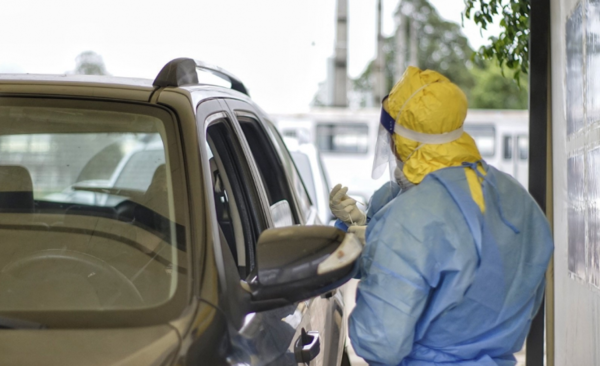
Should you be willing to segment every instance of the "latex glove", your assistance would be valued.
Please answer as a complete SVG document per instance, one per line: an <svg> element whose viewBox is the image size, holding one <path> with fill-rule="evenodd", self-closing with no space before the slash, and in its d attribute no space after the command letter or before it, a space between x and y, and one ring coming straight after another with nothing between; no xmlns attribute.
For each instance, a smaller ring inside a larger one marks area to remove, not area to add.
<svg viewBox="0 0 600 366"><path fill-rule="evenodd" d="M340 183L331 190L329 200L329 204L331 211L337 218L341 220L349 226L352 225L362 225L366 224L366 216L357 206L355 200L347 196L348 187L343 187Z"/></svg>
<svg viewBox="0 0 600 366"><path fill-rule="evenodd" d="M363 246L364 247L366 243L366 236L365 238L366 230L367 226L365 225L359 226L355 225L349 227L347 232L355 234Z"/></svg>

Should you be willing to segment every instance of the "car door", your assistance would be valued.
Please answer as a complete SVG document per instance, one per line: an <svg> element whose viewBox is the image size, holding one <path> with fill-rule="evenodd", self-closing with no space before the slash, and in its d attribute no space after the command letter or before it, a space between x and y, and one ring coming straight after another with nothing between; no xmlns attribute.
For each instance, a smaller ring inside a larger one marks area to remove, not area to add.
<svg viewBox="0 0 600 366"><path fill-rule="evenodd" d="M272 124L259 117L259 113L248 103L229 99L226 100L231 112L241 127L242 133L251 153L249 160L254 160L265 189L270 205L277 204L278 200L287 200L291 209L295 224L318 224L318 212L311 201L294 163L279 134ZM340 291L334 291L326 295L311 299L307 303L308 311L314 331L318 331L321 338L321 354L315 360L314 365L340 365L343 348L345 332L343 320L343 299ZM273 220L274 226L278 222L278 218L274 216ZM278 213L271 210L273 215Z"/></svg>
<svg viewBox="0 0 600 366"><path fill-rule="evenodd" d="M220 267L222 295L219 307L226 313L235 331L230 332L231 351L230 356L232 361L252 365L297 365L295 349L303 345L302 331L313 332L312 321L309 310L310 300L277 309L254 313L247 312L241 294L243 290L242 284L256 276L256 268L254 259L256 243L261 232L274 225L262 179L258 175L258 171L240 127L225 106L214 100L199 104L197 111L200 139L204 144L202 161L209 169L211 192L208 192L213 198L215 220L212 224L218 235L219 249L214 251ZM309 365L324 365L315 359ZM319 352L316 359L322 359L323 352Z"/></svg>

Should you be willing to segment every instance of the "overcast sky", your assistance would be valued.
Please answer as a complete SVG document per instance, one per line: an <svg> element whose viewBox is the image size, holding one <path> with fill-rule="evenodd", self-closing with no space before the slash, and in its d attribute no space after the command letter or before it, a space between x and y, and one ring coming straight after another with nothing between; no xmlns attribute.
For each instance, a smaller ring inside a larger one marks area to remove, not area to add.
<svg viewBox="0 0 600 366"><path fill-rule="evenodd" d="M107 69L112 75L153 78L167 61L179 57L193 57L222 67L239 76L248 88L254 100L268 112L302 111L306 110L326 72L326 61L334 52L335 0L197 0L193 1L117 0L90 1L72 0L1 0L3 4L3 18L0 24L0 72L17 72L61 74L74 68L76 56L82 52L90 50L102 55ZM352 78L359 75L375 54L376 0L349 0L349 73ZM464 6L463 0L430 0L444 18L458 23ZM386 35L392 34L394 27L393 13L399 0L383 0L383 28ZM473 47L477 48L485 42L474 23L466 22L464 32Z"/></svg>

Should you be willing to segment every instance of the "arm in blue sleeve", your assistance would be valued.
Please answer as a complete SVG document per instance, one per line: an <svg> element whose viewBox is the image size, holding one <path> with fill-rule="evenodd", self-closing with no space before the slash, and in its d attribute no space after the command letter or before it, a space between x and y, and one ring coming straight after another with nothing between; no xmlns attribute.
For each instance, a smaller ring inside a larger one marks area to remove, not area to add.
<svg viewBox="0 0 600 366"><path fill-rule="evenodd" d="M400 188L397 183L391 182L387 182L380 187L372 196L369 202L366 214L367 218L368 223L372 217L387 204L395 198L400 192Z"/></svg>
<svg viewBox="0 0 600 366"><path fill-rule="evenodd" d="M398 365L412 350L416 325L425 307L431 288L422 273L427 272L426 267L435 266L427 260L428 255L424 246L400 224L387 217L376 222L368 236L366 250L363 254L363 264L369 263L361 269L366 271L358 287L356 306L349 319L349 332L352 344L357 354L369 362L369 365Z"/></svg>
<svg viewBox="0 0 600 366"><path fill-rule="evenodd" d="M347 232L348 228L348 226L342 221L338 219L333 226L345 232ZM354 277L355 279L359 279L362 277L362 273L360 268Z"/></svg>

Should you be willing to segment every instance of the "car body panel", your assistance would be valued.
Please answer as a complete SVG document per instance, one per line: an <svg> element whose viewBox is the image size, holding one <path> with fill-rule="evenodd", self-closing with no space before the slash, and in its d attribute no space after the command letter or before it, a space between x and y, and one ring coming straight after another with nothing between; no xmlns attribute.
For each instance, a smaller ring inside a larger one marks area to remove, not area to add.
<svg viewBox="0 0 600 366"><path fill-rule="evenodd" d="M170 325L161 325L153 327L110 329L69 330L65 329L36 331L32 330L14 330L0 331L0 352L2 365L12 366L35 365L77 366L84 365L94 366L117 365L136 365L165 364L174 358L179 347L180 340L176 331Z"/></svg>
<svg viewBox="0 0 600 366"><path fill-rule="evenodd" d="M148 101L155 88L147 80L141 79L109 78L94 76L64 76L46 75L42 76L34 75L20 75L0 74L0 94L5 93L40 95L53 95L81 97L104 98L135 101Z"/></svg>

